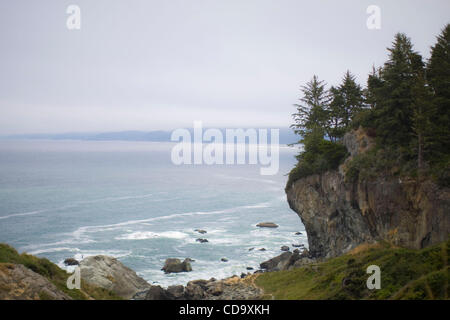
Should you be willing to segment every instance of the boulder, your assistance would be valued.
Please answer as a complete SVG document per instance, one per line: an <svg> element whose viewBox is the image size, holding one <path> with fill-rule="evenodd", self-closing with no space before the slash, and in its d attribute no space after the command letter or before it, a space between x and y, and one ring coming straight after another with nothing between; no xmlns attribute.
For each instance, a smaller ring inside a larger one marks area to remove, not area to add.
<svg viewBox="0 0 450 320"><path fill-rule="evenodd" d="M207 285L207 293L212 295L214 296L218 296L222 294L223 292L224 291L222 282L212 282Z"/></svg>
<svg viewBox="0 0 450 320"><path fill-rule="evenodd" d="M101 255L84 258L80 263L81 276L82 280L95 286L103 288L112 291L119 296L125 299L130 299L139 292L149 289L152 286L142 278L137 275L134 271L124 265L118 260L112 257Z"/></svg>
<svg viewBox="0 0 450 320"><path fill-rule="evenodd" d="M177 300L181 300L185 299L185 293L184 286L180 285L173 285L175 286L170 286L167 288L167 292L173 299Z"/></svg>
<svg viewBox="0 0 450 320"><path fill-rule="evenodd" d="M260 265L261 269L264 269L268 271L275 271L284 270L292 254L291 252L285 252L280 255L261 263Z"/></svg>
<svg viewBox="0 0 450 320"><path fill-rule="evenodd" d="M289 247L287 246L282 246L281 249L281 251L289 251Z"/></svg>
<svg viewBox="0 0 450 320"><path fill-rule="evenodd" d="M79 263L76 259L72 258L68 258L64 260L64 264L67 266L70 266L79 265Z"/></svg>
<svg viewBox="0 0 450 320"><path fill-rule="evenodd" d="M186 299L191 300L199 300L203 299L205 295L204 291L200 285L190 282L189 282L185 288L184 290Z"/></svg>
<svg viewBox="0 0 450 320"><path fill-rule="evenodd" d="M277 228L278 226L278 225L272 222L263 222L259 223L255 226L262 228Z"/></svg>
<svg viewBox="0 0 450 320"><path fill-rule="evenodd" d="M153 286L148 290L146 295L145 300L173 300L173 297L165 290L160 286L159 285L157 286Z"/></svg>
<svg viewBox="0 0 450 320"><path fill-rule="evenodd" d="M166 259L165 263L162 269L165 273L171 273L188 272L192 271L192 268L190 262L191 259L187 258L186 258L182 263L180 259L173 258L170 258Z"/></svg>

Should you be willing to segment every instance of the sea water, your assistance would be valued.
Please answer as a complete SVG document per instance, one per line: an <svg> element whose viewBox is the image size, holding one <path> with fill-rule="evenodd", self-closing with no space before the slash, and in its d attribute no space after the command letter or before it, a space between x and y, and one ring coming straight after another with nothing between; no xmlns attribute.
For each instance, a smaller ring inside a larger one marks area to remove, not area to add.
<svg viewBox="0 0 450 320"><path fill-rule="evenodd" d="M284 190L287 179L286 175L295 164L296 148L280 146L280 169L277 175L261 177L259 165L173 165L170 156L174 143L153 142L84 141L0 141L0 242L8 243L20 251L47 258L65 269L63 260L71 256L77 259L100 254L114 256L151 283L166 286L185 283L194 279L222 278L247 272L247 267L257 270L261 262L281 253L280 246L307 245L306 233L300 219L288 206ZM192 272L165 274L161 269L166 258L192 258ZM280 225L275 229L257 228L256 224L268 221ZM199 234L195 229L207 230L207 234ZM205 238L209 242L199 243L197 238Z"/></svg>

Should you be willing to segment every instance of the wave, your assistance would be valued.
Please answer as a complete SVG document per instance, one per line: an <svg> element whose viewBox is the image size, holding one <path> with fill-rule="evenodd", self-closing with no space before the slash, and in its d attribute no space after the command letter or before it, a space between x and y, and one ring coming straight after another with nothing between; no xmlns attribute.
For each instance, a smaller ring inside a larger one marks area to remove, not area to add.
<svg viewBox="0 0 450 320"><path fill-rule="evenodd" d="M147 231L136 231L138 232L134 232L116 237L115 239L118 240L142 240L156 238L182 239L188 237L188 234L182 232L174 231L170 231L158 233Z"/></svg>
<svg viewBox="0 0 450 320"><path fill-rule="evenodd" d="M85 226L81 227L74 231L71 235L76 239L82 239L86 233L95 233L99 232L112 230L119 229L125 226L140 224L156 221L167 220L190 216L201 215L211 215L231 213L236 212L240 210L260 208L268 207L270 203L264 202L257 204L253 205L239 206L221 210L205 211L200 211L180 213L157 217L147 218L149 219L134 220L130 220L114 224L101 225L95 226Z"/></svg>
<svg viewBox="0 0 450 320"><path fill-rule="evenodd" d="M274 180L257 178L252 178L237 176L231 176L223 174L215 174L215 176L225 179L234 180L242 180L246 181L259 182L271 184L279 184L278 182Z"/></svg>
<svg viewBox="0 0 450 320"><path fill-rule="evenodd" d="M46 211L47 210L36 210L38 211L33 211L29 212L21 213L12 214L4 216L0 216L0 220L2 219L6 219L14 217L22 216L26 216L33 215Z"/></svg>
<svg viewBox="0 0 450 320"><path fill-rule="evenodd" d="M44 212L56 211L60 210L65 209L76 207L80 205L97 203L102 202L109 202L129 200L137 199L141 199L153 197L156 194L146 194L144 195L129 196L115 197L109 197L91 200L81 201L77 201L54 208L52 208L41 210L37 210L28 212L11 214L3 216L0 216L0 220L5 219L16 217L24 216L28 216L38 214ZM176 200L174 199L155 199L151 201L158 202L156 201ZM163 192L159 192L162 194Z"/></svg>
<svg viewBox="0 0 450 320"><path fill-rule="evenodd" d="M79 252L80 250L79 248L61 247L56 247L52 248L40 249L28 252L28 253L32 255L36 255L44 253L55 252L66 251L75 252Z"/></svg>

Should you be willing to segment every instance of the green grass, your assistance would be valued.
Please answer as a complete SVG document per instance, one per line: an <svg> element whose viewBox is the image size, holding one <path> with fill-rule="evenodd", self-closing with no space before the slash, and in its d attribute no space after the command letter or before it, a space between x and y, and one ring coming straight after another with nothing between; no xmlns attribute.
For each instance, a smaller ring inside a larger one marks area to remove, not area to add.
<svg viewBox="0 0 450 320"><path fill-rule="evenodd" d="M348 254L319 263L287 271L272 272L261 274L256 280L256 284L264 290L265 294L263 298L268 299L394 299L449 299L449 270L448 261L450 240L439 245L419 250L413 250L401 248L395 248L386 243L382 243L353 254ZM366 286L366 280L370 275L365 272L369 265L379 265L381 272L381 289L369 290Z"/></svg>
<svg viewBox="0 0 450 320"><path fill-rule="evenodd" d="M4 263L21 264L35 272L45 277L59 289L74 299L79 300L85 300L91 298L98 300L115 300L122 299L112 292L98 287L93 286L81 281L81 290L77 290L75 289L71 290L67 288L66 283L67 280L70 275L67 272L45 258L39 258L25 253L19 254L15 249L8 245L0 243L0 263ZM42 294L40 299L48 299L47 295Z"/></svg>

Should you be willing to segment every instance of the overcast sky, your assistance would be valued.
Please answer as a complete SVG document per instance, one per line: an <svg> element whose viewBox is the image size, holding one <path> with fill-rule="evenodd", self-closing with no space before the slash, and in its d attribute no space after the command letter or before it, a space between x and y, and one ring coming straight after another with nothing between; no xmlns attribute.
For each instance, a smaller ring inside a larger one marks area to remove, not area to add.
<svg viewBox="0 0 450 320"><path fill-rule="evenodd" d="M430 47L445 24L450 22L450 0L365 1L239 0L90 0L52 1L2 0L0 6L0 134L169 129L192 126L193 120L201 120L206 127L238 127L289 126L294 104L300 95L299 88L315 74L330 84L337 84L346 70L350 69L363 86L373 64L379 67L385 60L395 32L401 31L411 37L417 51L428 57ZM373 3L381 8L381 30L370 30L366 27L367 7ZM66 9L72 3L81 8L81 30L68 30Z"/></svg>

